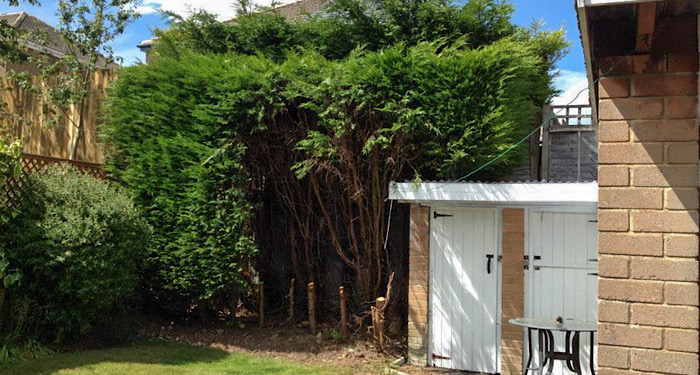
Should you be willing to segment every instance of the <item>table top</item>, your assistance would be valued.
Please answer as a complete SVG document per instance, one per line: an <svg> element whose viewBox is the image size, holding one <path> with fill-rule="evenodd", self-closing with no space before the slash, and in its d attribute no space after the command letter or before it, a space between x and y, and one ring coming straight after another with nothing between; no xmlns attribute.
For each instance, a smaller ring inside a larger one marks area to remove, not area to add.
<svg viewBox="0 0 700 375"><path fill-rule="evenodd" d="M566 331L579 332L597 332L597 322L593 322L573 319L564 319L563 323L558 323L555 318L528 318L522 317L520 318L513 318L509 320L509 323L520 326L530 328L554 331L561 331L568 332Z"/></svg>

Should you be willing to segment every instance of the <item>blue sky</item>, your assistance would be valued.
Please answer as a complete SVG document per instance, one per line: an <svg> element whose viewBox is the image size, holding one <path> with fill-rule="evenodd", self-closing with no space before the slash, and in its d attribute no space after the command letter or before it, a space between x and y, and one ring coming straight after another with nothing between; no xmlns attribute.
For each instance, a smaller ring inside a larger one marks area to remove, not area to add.
<svg viewBox="0 0 700 375"><path fill-rule="evenodd" d="M543 20L546 28L553 29L564 27L567 32L567 37L572 45L569 54L558 64L559 76L556 82L558 88L563 91L569 91L568 97L572 96L571 92L577 92L585 87L585 69L573 1L561 0L510 0L516 7L514 21L521 25L529 25L532 21ZM124 59L124 64L132 64L143 58L143 54L135 47L142 40L150 38L152 30L157 27L166 27L166 22L157 13L158 9L168 10L185 15L192 7L205 9L219 15L220 19L230 19L234 13L232 0L144 0L138 9L142 15L138 20L128 26L125 32L114 41L113 46L116 53ZM52 25L56 24L55 11L57 0L40 0L42 6L21 5L17 7L11 7L1 0L0 13L26 11ZM269 5L269 0L255 0L262 5ZM567 98L567 93L562 96Z"/></svg>
<svg viewBox="0 0 700 375"><path fill-rule="evenodd" d="M581 93L581 90L587 90L587 85L583 53L575 10L573 1L561 0L511 0L516 7L514 18L515 23L522 25L527 25L536 20L541 20L545 22L545 28L552 29L558 29L562 27L565 29L567 38L571 44L569 52L558 64L559 75L555 85L563 92L561 96L555 100L555 104L566 104L575 99L575 103L587 102L588 98L587 92Z"/></svg>

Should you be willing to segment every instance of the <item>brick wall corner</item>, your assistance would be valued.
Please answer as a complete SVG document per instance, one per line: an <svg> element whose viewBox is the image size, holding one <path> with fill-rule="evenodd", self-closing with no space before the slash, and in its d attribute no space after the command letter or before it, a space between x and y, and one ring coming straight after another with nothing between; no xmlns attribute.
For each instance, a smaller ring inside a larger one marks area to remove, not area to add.
<svg viewBox="0 0 700 375"><path fill-rule="evenodd" d="M411 204L410 213L409 271L408 326L408 360L411 364L424 366L428 365L428 294L429 272L429 244L430 232L429 228L430 218L430 208L415 204Z"/></svg>

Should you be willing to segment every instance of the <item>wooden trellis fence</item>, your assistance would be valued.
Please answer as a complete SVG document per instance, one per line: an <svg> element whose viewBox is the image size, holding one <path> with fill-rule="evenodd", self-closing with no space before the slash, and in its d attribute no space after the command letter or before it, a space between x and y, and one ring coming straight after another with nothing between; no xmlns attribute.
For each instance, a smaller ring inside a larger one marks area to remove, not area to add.
<svg viewBox="0 0 700 375"><path fill-rule="evenodd" d="M579 105L557 106L553 105L544 107L544 117L551 117L542 129L542 153L541 178L549 181L558 182L591 181L597 180L597 169L598 165L597 152L597 136L591 106L587 105Z"/></svg>
<svg viewBox="0 0 700 375"><path fill-rule="evenodd" d="M4 187L4 191L0 202L0 206L8 209L12 208L19 196L22 184L25 183L28 175L45 170L50 165L65 163L71 165L81 172L103 180L107 179L106 173L101 169L101 165L92 163L76 161L71 161L63 159L25 153L22 157L22 172L19 177L8 180Z"/></svg>

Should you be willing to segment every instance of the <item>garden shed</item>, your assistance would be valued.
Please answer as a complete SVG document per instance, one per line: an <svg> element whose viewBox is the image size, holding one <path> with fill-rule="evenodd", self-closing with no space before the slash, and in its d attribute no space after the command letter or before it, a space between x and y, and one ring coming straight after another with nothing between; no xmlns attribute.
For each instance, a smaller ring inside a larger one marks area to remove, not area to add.
<svg viewBox="0 0 700 375"><path fill-rule="evenodd" d="M597 218L598 186L596 182L573 183L522 182L516 183L467 183L439 182L415 184L408 182L392 184L389 198L410 205L409 314L409 360L416 364L487 373L515 374L523 372L523 329L509 324L509 318L525 316L554 318L558 316L597 322Z"/></svg>

